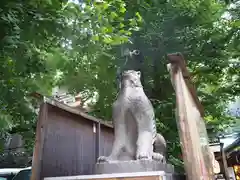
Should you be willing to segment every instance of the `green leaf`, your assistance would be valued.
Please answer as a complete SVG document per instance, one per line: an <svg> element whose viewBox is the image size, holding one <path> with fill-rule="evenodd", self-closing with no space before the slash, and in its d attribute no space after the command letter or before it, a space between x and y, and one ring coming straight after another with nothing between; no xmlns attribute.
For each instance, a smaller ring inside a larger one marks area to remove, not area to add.
<svg viewBox="0 0 240 180"><path fill-rule="evenodd" d="M91 38L95 41L99 41L99 36L97 35L95 35Z"/></svg>
<svg viewBox="0 0 240 180"><path fill-rule="evenodd" d="M137 16L137 20L138 22L142 22L142 18L139 12L136 12L135 15Z"/></svg>
<svg viewBox="0 0 240 180"><path fill-rule="evenodd" d="M110 18L113 20L117 17L118 17L117 13L115 12L111 12L110 14Z"/></svg>

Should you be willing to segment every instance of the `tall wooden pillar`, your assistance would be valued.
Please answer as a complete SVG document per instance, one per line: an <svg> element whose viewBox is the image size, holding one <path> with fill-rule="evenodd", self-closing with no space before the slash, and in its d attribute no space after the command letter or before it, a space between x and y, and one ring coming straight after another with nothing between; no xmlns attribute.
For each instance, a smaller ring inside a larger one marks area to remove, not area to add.
<svg viewBox="0 0 240 180"><path fill-rule="evenodd" d="M196 91L193 85L190 80L190 76L185 64L185 61L182 55L178 53L174 54L169 54L168 57L169 62L168 67L169 72L171 76L171 80L176 93L176 105L177 103L176 117L180 139L184 162L184 164L188 180L213 180L214 178L213 168L212 164L210 151L208 143L208 139L205 124L203 120L203 109L197 96Z"/></svg>

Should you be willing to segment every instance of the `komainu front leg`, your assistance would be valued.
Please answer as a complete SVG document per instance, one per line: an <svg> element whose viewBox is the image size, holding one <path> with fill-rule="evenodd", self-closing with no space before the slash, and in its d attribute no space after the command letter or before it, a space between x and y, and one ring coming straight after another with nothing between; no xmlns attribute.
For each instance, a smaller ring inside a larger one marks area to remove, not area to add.
<svg viewBox="0 0 240 180"><path fill-rule="evenodd" d="M136 121L138 130L137 148L136 155L136 159L152 159L153 149L153 134L154 130L153 125L154 114L153 109L152 107L147 107L151 105L150 104L146 104L146 101L145 103L140 100L136 102L135 101L137 107L137 111L133 112L135 111L132 112Z"/></svg>
<svg viewBox="0 0 240 180"><path fill-rule="evenodd" d="M139 132L139 134L137 142L137 146L136 159L139 160L152 159L153 150L152 139L152 132L146 131L142 132Z"/></svg>

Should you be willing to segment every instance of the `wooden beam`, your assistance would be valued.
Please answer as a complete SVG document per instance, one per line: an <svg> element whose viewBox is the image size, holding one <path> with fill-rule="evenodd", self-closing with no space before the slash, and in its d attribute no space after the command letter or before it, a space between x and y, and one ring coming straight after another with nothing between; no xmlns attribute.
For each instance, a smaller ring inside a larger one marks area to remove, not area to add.
<svg viewBox="0 0 240 180"><path fill-rule="evenodd" d="M213 166L212 161L213 163L211 152L208 144L208 140L206 128L203 118L204 115L203 108L197 96L196 90L192 83L190 78L190 74L187 69L185 61L183 57L179 52L174 54L169 54L168 57L170 64L167 65L169 72L171 76L171 80L176 94L176 102L177 106L176 113L176 119L178 126L179 134L183 156L185 169L189 180L205 180L214 179Z"/></svg>
<svg viewBox="0 0 240 180"><path fill-rule="evenodd" d="M174 64L174 71L177 71L177 68L180 68L182 72L185 82L192 96L195 103L196 104L199 111L202 117L204 116L204 111L203 107L200 102L196 92L196 88L195 87L191 81L191 76L188 70L187 71L186 63L182 54L178 53L174 53L172 54L168 54L167 56L169 61L173 66Z"/></svg>

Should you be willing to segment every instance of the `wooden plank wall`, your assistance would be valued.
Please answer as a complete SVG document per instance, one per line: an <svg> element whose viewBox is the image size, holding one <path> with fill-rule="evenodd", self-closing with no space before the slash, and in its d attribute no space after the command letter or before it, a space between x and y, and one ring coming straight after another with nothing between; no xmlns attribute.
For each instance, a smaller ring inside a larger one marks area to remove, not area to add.
<svg viewBox="0 0 240 180"><path fill-rule="evenodd" d="M31 180L39 180L45 177L84 175L92 174L96 160L99 155L109 155L112 147L113 139L113 128L87 118L75 113L73 113L45 102L41 107L40 110L36 133L36 140L33 159Z"/></svg>

